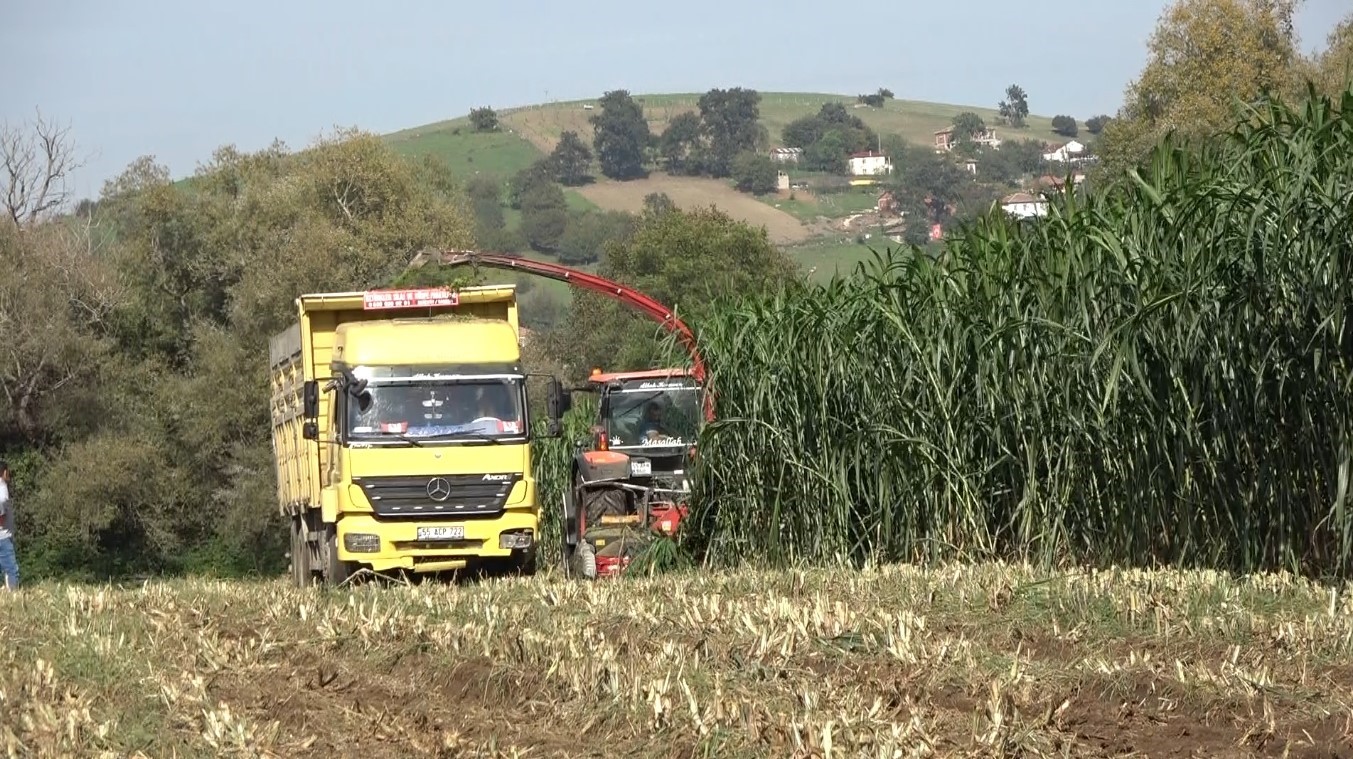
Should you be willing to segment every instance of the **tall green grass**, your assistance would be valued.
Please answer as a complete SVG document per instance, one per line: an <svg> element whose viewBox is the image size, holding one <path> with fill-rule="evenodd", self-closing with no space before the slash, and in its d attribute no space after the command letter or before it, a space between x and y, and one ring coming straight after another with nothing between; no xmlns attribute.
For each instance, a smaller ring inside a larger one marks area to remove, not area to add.
<svg viewBox="0 0 1353 759"><path fill-rule="evenodd" d="M1353 95L1266 107L1224 136L1197 145L1166 140L1129 183L1103 191L1059 198L1045 219L1021 223L993 214L951 238L940 258L891 251L846 277L761 300L728 303L699 327L720 418L703 435L697 511L689 525L694 547L716 562L746 557L815 562L992 557L1058 562L1203 565L1240 571L1274 568L1347 577L1353 560L1353 519L1347 497L1353 422Z"/></svg>
<svg viewBox="0 0 1353 759"><path fill-rule="evenodd" d="M585 439L596 416L596 399L589 395L574 395L575 406L563 417L563 435L559 438L546 438L541 435L543 423L532 441L532 465L537 484L537 497L541 507L540 530L537 566L560 566L561 551L563 495L571 480L571 468L576 441Z"/></svg>

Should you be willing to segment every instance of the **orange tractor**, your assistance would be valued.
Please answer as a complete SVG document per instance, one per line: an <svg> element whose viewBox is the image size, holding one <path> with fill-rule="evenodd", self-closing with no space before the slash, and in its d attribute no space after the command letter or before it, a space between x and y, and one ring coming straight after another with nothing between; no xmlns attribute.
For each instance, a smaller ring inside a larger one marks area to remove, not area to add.
<svg viewBox="0 0 1353 759"><path fill-rule="evenodd" d="M692 331L663 304L631 288L599 276L560 265L510 256L463 251L449 251L438 254L441 265L470 264L523 271L568 283L616 299L648 315L673 332L692 356L692 369L663 369L607 373L595 368L584 385L568 391L552 382L548 402L550 419L559 419L572 405L572 391L598 394L597 414L587 439L576 441L562 507L561 521L563 566L567 574L588 579L619 575L655 535L673 535L687 513L695 446L701 424L713 419L713 403L704 389L704 368ZM426 259L420 254L411 265L421 265Z"/></svg>

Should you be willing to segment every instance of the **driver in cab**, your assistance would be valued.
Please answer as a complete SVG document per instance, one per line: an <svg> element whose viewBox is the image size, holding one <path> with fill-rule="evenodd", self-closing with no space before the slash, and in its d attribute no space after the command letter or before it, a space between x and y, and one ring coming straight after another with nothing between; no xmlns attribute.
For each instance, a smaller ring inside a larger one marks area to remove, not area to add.
<svg viewBox="0 0 1353 759"><path fill-rule="evenodd" d="M663 410L658 402L652 401L645 405L643 418L639 430L641 439L646 443L650 443L665 438L669 437L662 424Z"/></svg>

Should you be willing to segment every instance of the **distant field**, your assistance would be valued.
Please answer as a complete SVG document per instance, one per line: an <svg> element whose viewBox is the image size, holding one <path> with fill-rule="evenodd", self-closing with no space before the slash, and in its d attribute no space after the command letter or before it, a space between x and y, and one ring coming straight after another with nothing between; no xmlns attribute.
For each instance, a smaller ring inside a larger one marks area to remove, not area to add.
<svg viewBox="0 0 1353 759"><path fill-rule="evenodd" d="M810 280L820 282L828 280L835 274L847 275L860 263L872 259L871 246L881 254L890 247L903 247L886 238L876 238L861 244L850 241L842 241L838 238L811 242L804 245L787 248L786 253L798 263Z"/></svg>
<svg viewBox="0 0 1353 759"><path fill-rule="evenodd" d="M648 178L624 182L601 182L581 188L579 193L604 209L638 212L642 209L644 196L654 192L666 193L678 207L689 208L714 205L729 215L753 225L766 227L771 240L778 244L791 244L811 238L812 231L792 215L772 207L750 195L739 192L722 181L696 177L675 177L656 172Z"/></svg>
<svg viewBox="0 0 1353 759"><path fill-rule="evenodd" d="M760 106L762 124L767 127L772 145L780 145L783 128L797 118L814 114L825 102L841 102L879 134L898 134L916 144L933 145L933 133L950 125L954 116L965 111L977 112L1004 139L1030 138L1051 141L1066 141L1051 131L1051 117L1030 115L1025 128L1015 129L996 125L998 114L994 106L1004 93L994 93L992 107L981 107L902 100L888 100L882 108L856 107L855 96L821 93L763 93ZM598 111L585 109L584 105L597 103L594 99L536 105L500 113L500 119L543 152L551 151L564 130L576 131L586 141L590 141L593 133L588 117ZM684 112L696 111L700 93L681 94L633 95L642 104L651 132L661 133L672 119Z"/></svg>
<svg viewBox="0 0 1353 759"><path fill-rule="evenodd" d="M1064 570L1052 575L1000 564L934 567L888 566L866 571L737 571L585 583L563 581L550 571L530 580L299 592L281 582L152 581L127 587L38 584L0 599L0 748L10 756L455 757L1027 757L1348 756L1353 715L1353 594L1271 574L1237 578L1218 572Z"/></svg>
<svg viewBox="0 0 1353 759"><path fill-rule="evenodd" d="M506 177L528 167L544 155L529 142L510 132L475 133L466 121L457 120L404 131L386 136L387 142L401 154L416 156L430 154L442 160L459 175L468 176L481 172Z"/></svg>

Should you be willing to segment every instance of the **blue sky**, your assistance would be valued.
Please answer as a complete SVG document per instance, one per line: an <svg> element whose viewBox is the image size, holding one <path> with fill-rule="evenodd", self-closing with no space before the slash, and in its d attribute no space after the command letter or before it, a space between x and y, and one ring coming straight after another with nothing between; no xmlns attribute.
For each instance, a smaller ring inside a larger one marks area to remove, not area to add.
<svg viewBox="0 0 1353 759"><path fill-rule="evenodd" d="M971 0L961 3L865 3L847 6L797 0L761 4L689 0L679 4L586 0L570 3L357 2L353 0L235 0L229 2L1 0L0 53L8 58L0 118L11 123L42 113L67 124L86 162L69 187L76 197L95 196L104 181L141 155L152 154L178 177L189 173L220 144L255 150L278 138L297 148L338 124L388 132L461 115L479 104L506 107L549 100L593 97L610 88L634 92L703 91L715 86L856 93L887 86L902 98L992 106L1011 82L1025 87L1033 113L1069 113L1081 118L1117 110L1125 86L1144 66L1146 41L1166 3L1162 0L1090 0L1054 3ZM1348 7L1348 0L1305 0L1297 25L1306 49L1318 46Z"/></svg>

